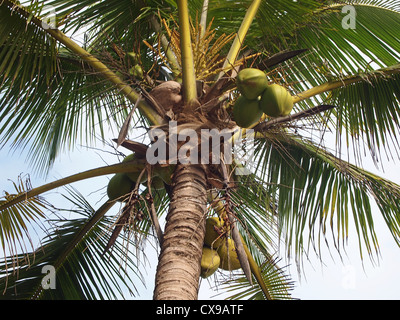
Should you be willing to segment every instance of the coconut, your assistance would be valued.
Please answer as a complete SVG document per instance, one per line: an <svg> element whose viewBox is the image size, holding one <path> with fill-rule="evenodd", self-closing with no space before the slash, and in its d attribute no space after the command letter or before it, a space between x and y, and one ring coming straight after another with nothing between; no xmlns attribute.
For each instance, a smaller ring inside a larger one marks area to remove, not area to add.
<svg viewBox="0 0 400 320"><path fill-rule="evenodd" d="M138 157L135 153L132 153L125 157L122 161L123 162L133 162L132 165L132 171L126 173L126 174L135 184L137 180L138 180L139 176L144 168L144 163L136 161L142 158ZM141 177L140 182L141 183L143 183L147 181L147 172L144 172Z"/></svg>
<svg viewBox="0 0 400 320"><path fill-rule="evenodd" d="M133 52L127 52L126 56L126 60L128 63L128 58L132 64L137 64L139 61L139 57L137 53Z"/></svg>
<svg viewBox="0 0 400 320"><path fill-rule="evenodd" d="M133 182L128 178L126 174L122 173L116 173L110 180L107 187L107 194L110 200L113 200L118 199L118 201L122 201L124 196L125 196L129 193L130 193L133 187Z"/></svg>
<svg viewBox="0 0 400 320"><path fill-rule="evenodd" d="M212 275L218 268L220 264L220 258L217 252L217 251L207 247L203 247L202 253L201 264L201 272L200 276L203 278L206 278Z"/></svg>
<svg viewBox="0 0 400 320"><path fill-rule="evenodd" d="M153 171L155 176L159 176L165 183L170 184L172 183L172 179L173 173L175 169L176 165L174 164L172 164L168 166L156 166L152 167L155 169Z"/></svg>
<svg viewBox="0 0 400 320"><path fill-rule="evenodd" d="M236 251L233 239L230 238L225 241L224 240L222 244L217 250L217 251L221 259L219 267L224 270L230 270L228 271L236 270L240 268L241 268L240 262ZM228 243L225 242L227 241Z"/></svg>
<svg viewBox="0 0 400 320"><path fill-rule="evenodd" d="M205 235L204 244L212 248L217 248L222 244L225 239L225 236L221 236L221 234L220 233L216 231L216 229L220 229L222 233L224 229L223 221L221 218L215 217L211 217L213 218L207 218L206 221L206 230Z"/></svg>
<svg viewBox="0 0 400 320"><path fill-rule="evenodd" d="M285 116L289 115L293 107L293 98L289 92L284 87L277 84L272 84L267 87L263 93L259 102L260 109L267 115L271 117L276 117Z"/></svg>
<svg viewBox="0 0 400 320"><path fill-rule="evenodd" d="M250 100L243 96L239 96L234 105L233 110L234 119L238 126L243 128L247 128L251 126L259 121L263 113L259 106L259 100Z"/></svg>
<svg viewBox="0 0 400 320"><path fill-rule="evenodd" d="M153 176L151 182L152 180L151 187L156 190L161 190L165 188L163 180L158 176Z"/></svg>
<svg viewBox="0 0 400 320"><path fill-rule="evenodd" d="M237 87L240 92L248 99L253 100L260 96L265 89L268 85L268 80L264 72L258 69L252 68L245 68L240 71L237 75L236 80Z"/></svg>
<svg viewBox="0 0 400 320"><path fill-rule="evenodd" d="M143 78L143 71L142 67L138 64L137 64L129 69L129 73L135 77L133 78L139 79L137 80L142 80Z"/></svg>
<svg viewBox="0 0 400 320"><path fill-rule="evenodd" d="M179 109L183 104L183 99L181 90L183 85L175 81L170 80L162 83L151 90L150 94L155 100L164 110L164 111L173 110L173 111Z"/></svg>

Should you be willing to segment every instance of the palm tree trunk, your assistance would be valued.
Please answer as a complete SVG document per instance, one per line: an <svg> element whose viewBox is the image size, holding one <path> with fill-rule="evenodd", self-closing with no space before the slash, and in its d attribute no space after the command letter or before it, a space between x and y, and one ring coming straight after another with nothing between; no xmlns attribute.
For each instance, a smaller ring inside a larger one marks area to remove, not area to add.
<svg viewBox="0 0 400 320"><path fill-rule="evenodd" d="M206 176L204 168L200 165L178 165L176 169L173 181L172 197L168 215L156 274L154 296L154 300L196 300L198 295L198 291L200 271L200 263L205 231L206 191Z"/></svg>

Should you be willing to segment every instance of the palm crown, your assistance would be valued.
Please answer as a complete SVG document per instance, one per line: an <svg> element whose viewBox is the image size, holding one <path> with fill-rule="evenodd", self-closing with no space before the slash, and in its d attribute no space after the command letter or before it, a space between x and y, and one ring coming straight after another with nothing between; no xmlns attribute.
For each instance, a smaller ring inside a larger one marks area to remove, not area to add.
<svg viewBox="0 0 400 320"><path fill-rule="evenodd" d="M156 280L155 298L196 298L206 218L219 216L224 220L234 241L243 273L235 273L223 284L236 291L233 298L288 299L292 284L275 254L280 239L284 240L288 255L300 260L310 247L318 248L321 240L331 234L336 248L340 251L349 235L349 219L355 224L361 256L365 250L371 255L378 251L378 239L374 229L371 200L375 201L395 241L399 242L400 186L361 168L362 155L367 152L377 163L384 152L390 155L398 152L400 45L396 32L400 25L400 8L395 1L352 1L348 4L337 1L188 1L82 1L70 0L33 2L4 0L0 6L0 70L1 74L0 133L3 141L16 148L27 144L33 168L47 175L61 150L81 144L94 145L98 137L104 146L109 128L119 128L114 141L116 146L144 155L150 146L149 141L131 141L128 137L134 128L167 130L169 121L176 120L179 129L234 129L255 143L243 147L244 151L254 153L252 164L235 161L231 164L158 164L150 166L142 159L103 166L33 188L21 181L15 182L16 192L5 194L0 203L0 237L5 257L1 263L0 285L5 298L116 298L126 286L132 292L141 276L132 247L139 249L144 242L152 241L153 229L161 249ZM123 199L107 199L97 210L76 190L66 187L65 195L76 207L74 218L56 220L37 249L19 251L30 238L28 227L49 217L53 207L42 198L45 192L84 179L106 175L128 173L145 178L146 182L133 184ZM232 108L239 95L235 80L237 72L247 67L263 70L269 82L284 86L293 96L294 108L290 115L276 118L264 116L252 126L252 132L238 129ZM53 290L43 290L41 267L52 264L56 271L57 287ZM187 280L194 293L186 293L174 283L177 277ZM354 150L354 164L340 158L342 147ZM326 148L323 133L336 132L334 148ZM169 170L159 189L155 184L157 172ZM166 226L160 226L158 219L168 211ZM245 175L236 174L244 166L252 170ZM116 203L122 204L118 214L110 210ZM159 89L172 82L180 86L175 88ZM81 46L74 41L84 29ZM118 267L122 258L127 268Z"/></svg>

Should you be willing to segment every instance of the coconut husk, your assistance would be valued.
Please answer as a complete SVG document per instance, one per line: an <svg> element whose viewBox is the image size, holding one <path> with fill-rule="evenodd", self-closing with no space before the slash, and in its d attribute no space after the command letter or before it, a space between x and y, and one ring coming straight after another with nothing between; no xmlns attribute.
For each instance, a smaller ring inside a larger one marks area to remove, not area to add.
<svg viewBox="0 0 400 320"><path fill-rule="evenodd" d="M163 108L165 112L171 110L175 113L179 112L183 105L183 99L181 91L182 88L181 84L175 81L166 81L157 86L150 91L150 95L152 96L159 106Z"/></svg>

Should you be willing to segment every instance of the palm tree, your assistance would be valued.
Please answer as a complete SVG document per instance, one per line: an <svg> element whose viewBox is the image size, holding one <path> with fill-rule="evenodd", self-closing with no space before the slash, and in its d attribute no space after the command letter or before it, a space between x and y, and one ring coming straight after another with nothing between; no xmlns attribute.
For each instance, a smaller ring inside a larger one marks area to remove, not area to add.
<svg viewBox="0 0 400 320"><path fill-rule="evenodd" d="M277 247L283 240L287 252L299 265L310 250L319 251L323 242L333 245L339 253L343 250L350 235L358 237L361 257L366 252L371 257L380 252L370 203L375 201L396 243L400 240L400 186L363 169L362 161L368 154L377 164L382 156L395 157L398 152L400 43L396 33L400 26L400 8L396 1L256 1L185 1L80 1L74 0L22 1L2 0L0 4L0 67L1 76L0 129L2 144L16 148L27 147L33 169L47 176L61 151L79 144L112 148L116 154L116 164L102 166L32 188L30 180L17 179L14 192L6 192L0 203L0 238L3 249L0 283L3 298L36 299L88 299L120 297L126 287L133 293L142 276L138 262L144 243L156 241L160 246L153 299L197 299L207 217L220 217L234 244L243 273L216 273L212 278L234 292L232 298L268 299L289 299L292 283L284 268L280 267ZM145 155L158 140L130 139L134 130L143 129L145 133L164 132L166 140L174 135L168 131L173 120L178 131L228 128L247 142L239 146L250 158L235 158L232 163L175 163L172 156L164 163L150 164ZM274 118L263 115L250 131L238 127L231 109L239 95L235 80L237 72L246 66L263 70L269 81L285 87L293 95L294 109L290 115ZM107 197L96 210L81 193L67 185L81 180L118 174L123 177L133 173L137 182L125 189L119 184L120 197ZM63 196L75 205L66 215L43 198L47 192L64 186ZM56 287L46 290L42 266L54 267ZM45 228L44 220L51 222L37 248L32 241L32 229ZM122 149L135 155L132 161L117 161ZM107 131L118 128L113 144L109 145ZM334 143L327 145L326 134L334 132ZM350 223L354 224L357 235L348 234ZM156 187L157 176L163 178L161 188ZM348 160L341 154L352 149ZM117 213L110 210L117 204L121 205ZM165 215L165 226L159 221Z"/></svg>

